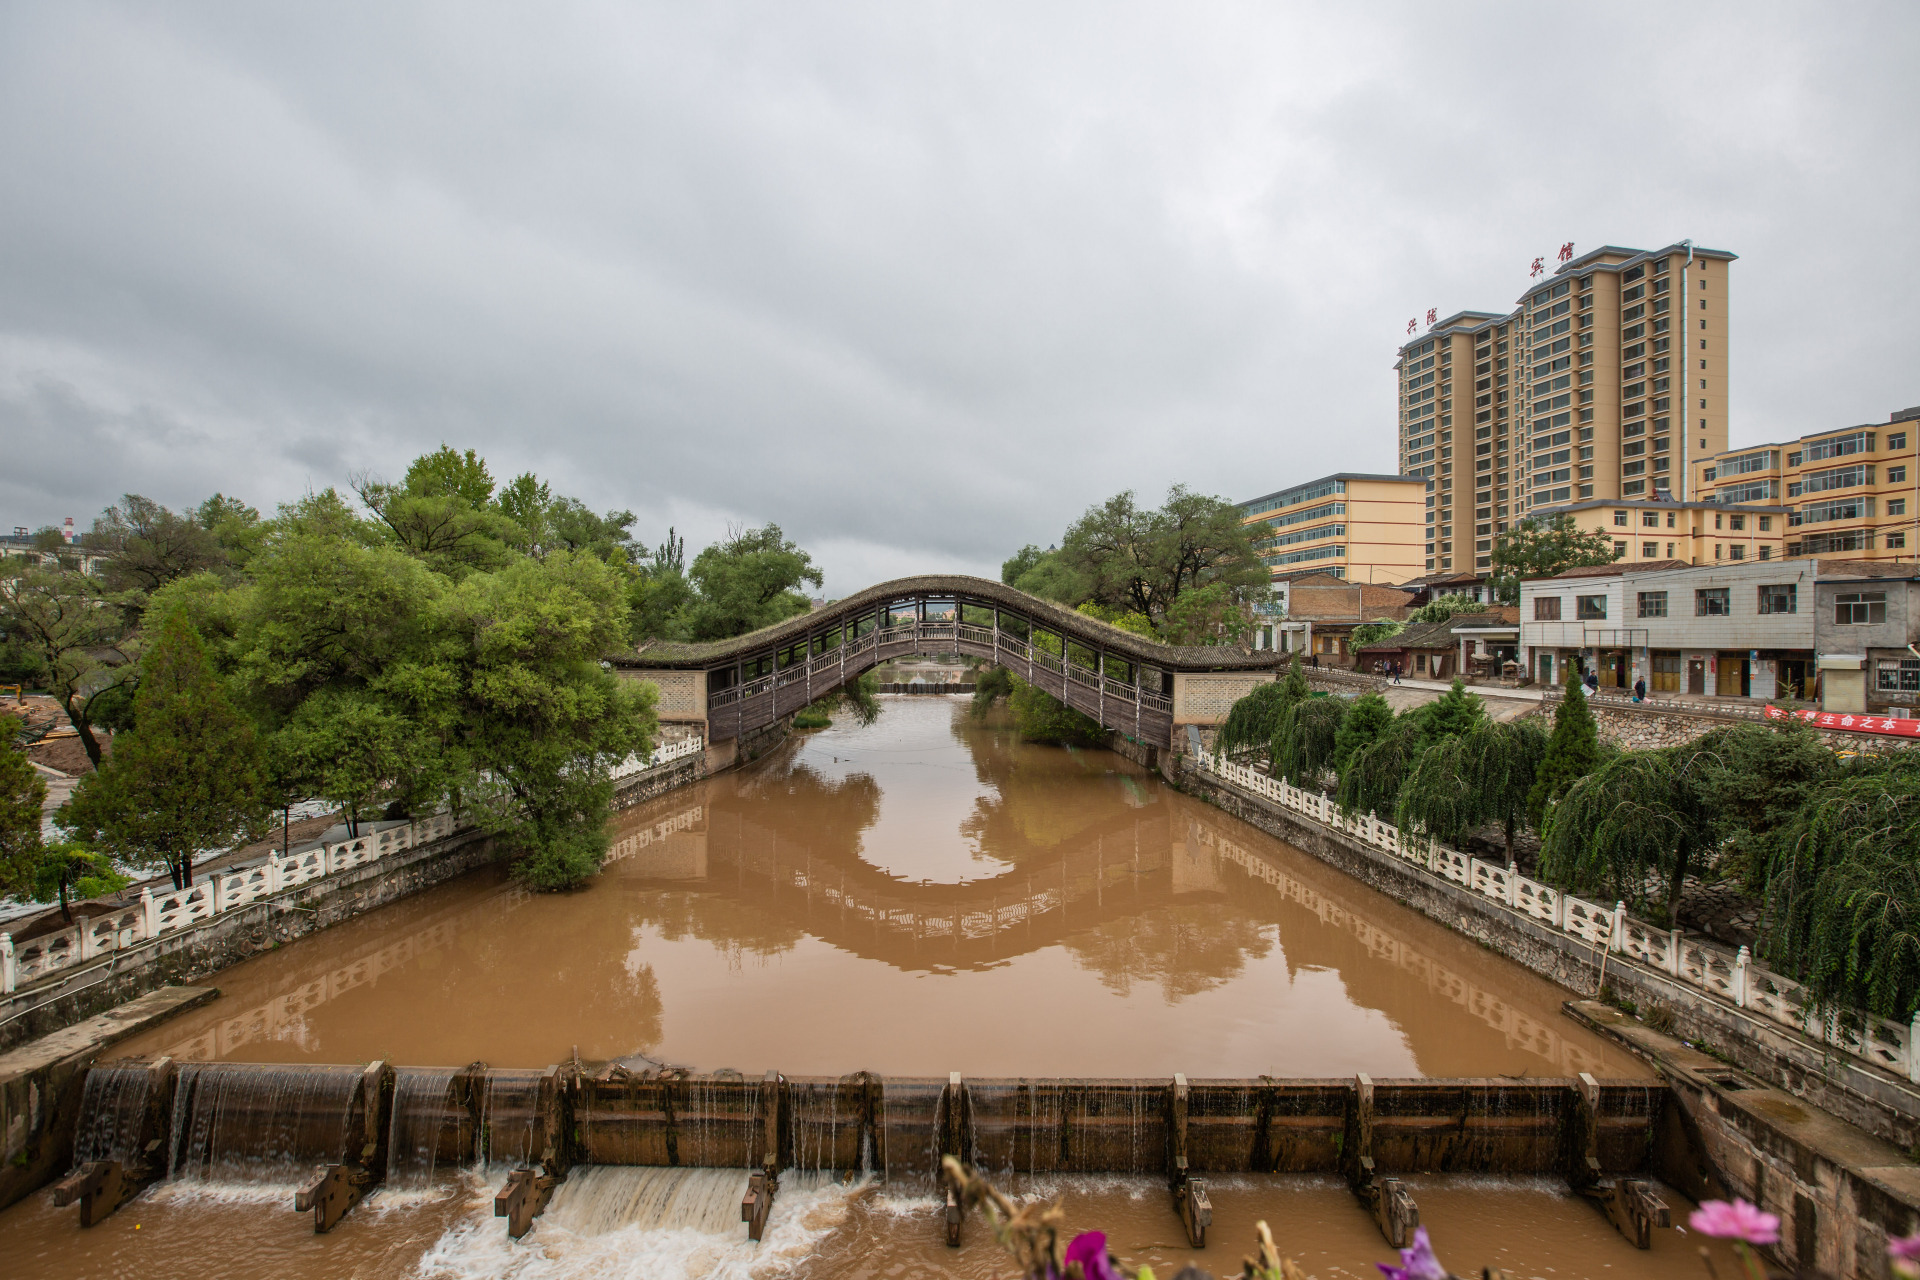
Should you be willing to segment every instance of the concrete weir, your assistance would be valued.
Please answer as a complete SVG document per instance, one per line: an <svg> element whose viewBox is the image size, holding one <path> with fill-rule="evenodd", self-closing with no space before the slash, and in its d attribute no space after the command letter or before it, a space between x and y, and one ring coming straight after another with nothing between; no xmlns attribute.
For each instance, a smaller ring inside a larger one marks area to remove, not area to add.
<svg viewBox="0 0 1920 1280"><path fill-rule="evenodd" d="M1660 1140L1678 1119L1665 1087L1646 1080L1369 1079L992 1079L881 1077L864 1071L835 1078L556 1066L542 1071L395 1067L383 1062L330 1067L167 1061L98 1065L86 1085L69 1177L56 1188L57 1203L79 1200L88 1226L159 1177L282 1183L322 1233L379 1184L416 1184L436 1166L509 1165L494 1206L516 1239L532 1228L556 1186L574 1170L595 1165L732 1168L746 1178L740 1216L757 1241L786 1172L868 1174L949 1197L946 1240L958 1245L963 1222L942 1165L949 1156L1001 1180L1053 1174L1112 1173L1161 1177L1190 1244L1204 1247L1212 1212L1205 1179L1219 1173L1339 1174L1394 1245L1409 1243L1420 1212L1401 1175L1419 1173L1561 1176L1642 1248L1670 1216L1648 1180L1667 1176L1658 1153L1691 1150L1684 1138Z"/></svg>

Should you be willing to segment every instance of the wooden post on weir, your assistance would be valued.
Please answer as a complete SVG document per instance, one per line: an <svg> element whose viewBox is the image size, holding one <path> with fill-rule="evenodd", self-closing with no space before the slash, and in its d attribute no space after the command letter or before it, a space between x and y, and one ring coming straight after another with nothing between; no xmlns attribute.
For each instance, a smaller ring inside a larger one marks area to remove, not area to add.
<svg viewBox="0 0 1920 1280"><path fill-rule="evenodd" d="M1646 1180L1605 1176L1599 1157L1600 1092L1598 1083L1590 1073L1583 1072L1577 1077L1568 1122L1572 1129L1567 1142L1569 1184L1576 1193L1592 1200L1619 1232L1640 1249L1650 1249L1652 1227L1671 1227L1670 1208Z"/></svg>
<svg viewBox="0 0 1920 1280"><path fill-rule="evenodd" d="M1407 1248L1411 1243L1414 1230L1419 1226L1419 1212L1410 1191L1399 1178L1377 1176L1373 1153L1374 1103L1372 1080L1367 1073L1359 1073L1356 1077L1346 1139L1347 1175L1351 1189L1379 1226L1388 1243L1395 1248Z"/></svg>
<svg viewBox="0 0 1920 1280"><path fill-rule="evenodd" d="M1187 1080L1183 1073L1176 1073L1169 1091L1167 1124L1169 1189L1191 1246L1196 1249L1205 1247L1207 1230L1211 1221L1211 1208L1205 1182L1190 1178L1187 1139L1189 1104L1189 1092Z"/></svg>

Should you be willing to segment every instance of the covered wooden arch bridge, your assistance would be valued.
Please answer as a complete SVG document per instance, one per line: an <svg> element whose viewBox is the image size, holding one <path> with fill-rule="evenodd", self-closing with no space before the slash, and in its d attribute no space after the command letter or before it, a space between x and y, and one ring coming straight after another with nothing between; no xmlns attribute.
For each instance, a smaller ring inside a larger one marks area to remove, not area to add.
<svg viewBox="0 0 1920 1280"><path fill-rule="evenodd" d="M992 580L963 576L921 576L882 583L808 614L732 639L694 644L657 642L612 660L621 675L658 684L662 721L699 724L711 741L733 740L765 728L886 661L915 654L962 654L995 662L1105 726L1149 746L1170 747L1177 724L1215 725L1252 684L1272 678L1281 658L1277 653L1226 647L1170 646L1126 631Z"/></svg>

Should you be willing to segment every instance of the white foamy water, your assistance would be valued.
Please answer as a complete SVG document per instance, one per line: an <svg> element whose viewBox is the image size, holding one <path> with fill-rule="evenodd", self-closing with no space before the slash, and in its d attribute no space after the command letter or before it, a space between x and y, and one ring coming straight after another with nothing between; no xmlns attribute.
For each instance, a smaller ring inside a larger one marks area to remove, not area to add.
<svg viewBox="0 0 1920 1280"><path fill-rule="evenodd" d="M492 1187L475 1180L471 1211L426 1252L416 1271L423 1280L760 1280L791 1275L845 1219L852 1198L868 1190L868 1182L843 1184L827 1176L790 1173L782 1177L763 1242L749 1242L738 1212L748 1175L738 1170L594 1166L574 1170L528 1235L518 1242L507 1238L505 1220L492 1217Z"/></svg>

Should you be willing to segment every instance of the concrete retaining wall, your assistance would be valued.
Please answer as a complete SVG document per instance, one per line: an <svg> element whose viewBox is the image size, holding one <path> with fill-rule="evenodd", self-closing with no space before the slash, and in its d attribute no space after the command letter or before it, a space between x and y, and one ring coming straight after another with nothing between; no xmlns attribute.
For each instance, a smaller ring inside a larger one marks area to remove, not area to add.
<svg viewBox="0 0 1920 1280"><path fill-rule="evenodd" d="M81 1074L118 1041L216 997L218 991L205 987L176 987L155 991L105 1013L98 1014L0 1056L0 1209L68 1172L81 1095Z"/></svg>

